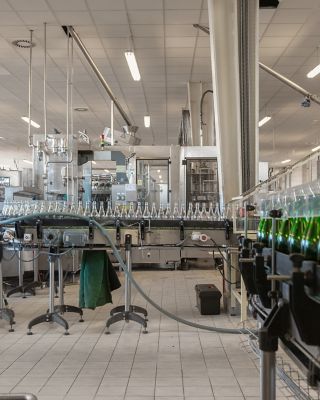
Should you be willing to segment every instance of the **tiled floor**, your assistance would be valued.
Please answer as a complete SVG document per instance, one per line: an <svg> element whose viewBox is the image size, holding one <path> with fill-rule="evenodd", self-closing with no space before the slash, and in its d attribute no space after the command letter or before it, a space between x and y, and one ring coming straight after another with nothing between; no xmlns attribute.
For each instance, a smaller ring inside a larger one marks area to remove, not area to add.
<svg viewBox="0 0 320 400"><path fill-rule="evenodd" d="M110 310L114 305L123 304L123 287L113 294L114 304L93 310L85 310L85 323L79 323L77 314L64 315L70 324L70 336L63 336L63 329L55 324L45 323L34 327L32 336L26 336L27 321L47 310L47 289L38 290L37 296L24 299L18 297L8 299L16 314L15 333L8 333L6 323L0 320L0 393L33 393L41 400L124 400L206 400L217 399L234 400L259 398L259 375L256 363L242 344L244 337L239 335L223 335L194 329L169 319L150 306L133 290L134 303L148 308L149 313L148 334L143 334L138 324L120 322L112 326L110 335L105 335L105 323ZM135 276L150 296L163 307L184 318L213 326L238 326L239 318L224 315L214 316L200 316L195 305L194 284L199 283L221 283L215 272L204 270L176 271L149 270L145 271L134 271ZM69 304L77 304L78 285L66 286L65 301ZM280 388L278 400L286 398Z"/></svg>

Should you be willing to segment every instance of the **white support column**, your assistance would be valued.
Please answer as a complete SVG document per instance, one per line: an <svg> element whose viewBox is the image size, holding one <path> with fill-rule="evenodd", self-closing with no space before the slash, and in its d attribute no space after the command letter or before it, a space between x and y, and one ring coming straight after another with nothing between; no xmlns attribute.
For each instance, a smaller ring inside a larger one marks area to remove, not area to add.
<svg viewBox="0 0 320 400"><path fill-rule="evenodd" d="M188 145L199 146L201 145L200 140L200 102L202 94L202 82L188 82L188 105L190 112L191 131L192 143L188 143Z"/></svg>
<svg viewBox="0 0 320 400"><path fill-rule="evenodd" d="M240 133L240 105L239 82L238 27L237 2L233 0L208 0L209 21L210 29L210 40L214 105L216 141L219 153L219 176L220 190L224 197L219 199L222 204L226 203L234 197L239 195L241 191L241 156Z"/></svg>

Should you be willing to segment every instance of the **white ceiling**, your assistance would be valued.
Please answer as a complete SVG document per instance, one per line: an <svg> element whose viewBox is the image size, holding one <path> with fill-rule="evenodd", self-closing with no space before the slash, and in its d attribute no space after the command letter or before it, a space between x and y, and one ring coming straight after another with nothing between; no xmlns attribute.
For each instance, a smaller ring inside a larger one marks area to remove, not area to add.
<svg viewBox="0 0 320 400"><path fill-rule="evenodd" d="M27 149L27 124L20 119L20 115L27 115L28 85L28 50L15 48L11 43L14 39L29 39L28 29L33 28L36 46L33 50L33 104L32 119L43 125L43 22L47 22L48 76L47 100L48 104L48 129L66 130L66 91L67 41L61 25L70 24L74 26L133 123L140 127L138 132L143 144L177 144L181 110L187 103L187 81L211 82L211 68L208 36L192 27L193 23L208 25L207 0L0 0L0 135L6 139L1 141L0 156L14 149L18 157L25 158ZM260 61L291 78L314 93L320 93L320 77L310 80L306 78L306 73L320 61L320 53L317 49L320 43L320 0L282 0L278 10L260 10ZM289 157L295 161L320 142L319 129L320 125L319 106L313 104L309 110L300 106L301 96L261 71L260 76L260 116L273 115L271 121L260 129L261 160L276 162ZM74 114L75 131L86 128L91 137L97 140L104 127L110 125L109 99L77 48L75 46L74 63L74 106L84 106L89 108L88 112ZM141 82L133 82L124 57L124 51L133 46L142 76ZM146 113L151 115L152 129L143 128L143 117ZM118 113L115 120L117 130L124 123Z"/></svg>

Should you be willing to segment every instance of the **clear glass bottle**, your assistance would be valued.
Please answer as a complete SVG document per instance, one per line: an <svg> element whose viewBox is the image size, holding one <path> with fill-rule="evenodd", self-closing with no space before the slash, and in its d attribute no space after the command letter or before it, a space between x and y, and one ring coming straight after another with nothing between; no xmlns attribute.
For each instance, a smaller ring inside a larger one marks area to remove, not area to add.
<svg viewBox="0 0 320 400"><path fill-rule="evenodd" d="M62 213L68 213L69 211L69 209L67 201L64 201L62 207Z"/></svg>
<svg viewBox="0 0 320 400"><path fill-rule="evenodd" d="M174 203L174 208L172 216L173 219L179 219L180 217L179 209L178 204L179 203Z"/></svg>
<svg viewBox="0 0 320 400"><path fill-rule="evenodd" d="M215 216L213 208L213 204L214 203L210 202L208 214L208 218L211 222L212 221L215 219Z"/></svg>
<svg viewBox="0 0 320 400"><path fill-rule="evenodd" d="M54 205L54 212L58 214L59 212L60 214L61 209L59 201L56 201Z"/></svg>
<svg viewBox="0 0 320 400"><path fill-rule="evenodd" d="M76 207L74 202L73 201L70 205L70 210L68 211L72 214L76 214Z"/></svg>
<svg viewBox="0 0 320 400"><path fill-rule="evenodd" d="M13 214L13 208L14 210L13 202L10 202L8 205L8 210L7 208L6 216L12 216Z"/></svg>
<svg viewBox="0 0 320 400"><path fill-rule="evenodd" d="M26 201L25 204L24 211L24 215L30 215L32 213L31 208L31 203L30 201Z"/></svg>
<svg viewBox="0 0 320 400"><path fill-rule="evenodd" d="M121 213L119 205L116 203L115 206L114 213L114 217L117 218L121 217Z"/></svg>
<svg viewBox="0 0 320 400"><path fill-rule="evenodd" d="M54 212L55 206L54 208L54 204L51 200L50 202L49 200L48 209L49 214L50 212Z"/></svg>
<svg viewBox="0 0 320 400"><path fill-rule="evenodd" d="M10 216L21 216L26 215L26 202L20 202L22 203L14 202L13 201L13 205L11 211Z"/></svg>
<svg viewBox="0 0 320 400"><path fill-rule="evenodd" d="M134 207L134 203L132 202L130 202L128 214L128 218L133 219L135 216Z"/></svg>
<svg viewBox="0 0 320 400"><path fill-rule="evenodd" d="M103 218L105 214L104 206L103 201L100 201L99 206L99 218Z"/></svg>
<svg viewBox="0 0 320 400"><path fill-rule="evenodd" d="M203 220L207 220L207 216L206 203L202 203L202 205L200 213L201 213L200 215L200 219Z"/></svg>
<svg viewBox="0 0 320 400"><path fill-rule="evenodd" d="M145 205L143 215L144 218L149 218L150 216L150 212L148 202L145 202Z"/></svg>
<svg viewBox="0 0 320 400"><path fill-rule="evenodd" d="M99 216L98 210L97 209L97 205L96 201L93 201L92 204L91 216L94 217L94 218Z"/></svg>
<svg viewBox="0 0 320 400"><path fill-rule="evenodd" d="M196 220L200 220L201 218L200 206L198 202L195 205L195 210L193 215L193 219Z"/></svg>
<svg viewBox="0 0 320 400"><path fill-rule="evenodd" d="M138 201L137 208L135 215L136 218L142 218L143 214L142 213L141 203L139 202Z"/></svg>
<svg viewBox="0 0 320 400"><path fill-rule="evenodd" d="M123 204L121 208L121 215L120 215L122 219L126 219L127 217L127 209L125 204Z"/></svg>
<svg viewBox="0 0 320 400"><path fill-rule="evenodd" d="M186 219L186 212L185 205L183 204L181 204L180 217L182 219Z"/></svg>
<svg viewBox="0 0 320 400"><path fill-rule="evenodd" d="M190 220L193 218L193 204L191 203L189 203L187 215L187 219Z"/></svg>
<svg viewBox="0 0 320 400"><path fill-rule="evenodd" d="M111 202L109 200L108 203L107 209L105 215L108 218L112 218L113 216L113 211L111 206Z"/></svg>
<svg viewBox="0 0 320 400"><path fill-rule="evenodd" d="M80 199L78 202L78 206L77 211L76 213L81 216L85 215L84 214L84 211L82 202Z"/></svg>
<svg viewBox="0 0 320 400"><path fill-rule="evenodd" d="M214 213L215 217L215 221L216 220L220 221L221 220L221 216L220 211L219 204L217 201Z"/></svg>
<svg viewBox="0 0 320 400"><path fill-rule="evenodd" d="M152 204L152 207L150 216L152 219L156 219L157 218L157 214L156 205L154 201Z"/></svg>
<svg viewBox="0 0 320 400"><path fill-rule="evenodd" d="M164 219L165 215L162 203L160 203L159 208L158 215L158 219Z"/></svg>
<svg viewBox="0 0 320 400"><path fill-rule="evenodd" d="M83 215L86 216L90 216L91 214L91 206L90 201L87 201L85 207L85 209Z"/></svg>
<svg viewBox="0 0 320 400"><path fill-rule="evenodd" d="M172 217L171 207L170 203L167 203L167 206L165 214L165 218L167 219L171 219Z"/></svg>
<svg viewBox="0 0 320 400"><path fill-rule="evenodd" d="M6 216L7 214L6 215L8 207L8 203L9 202L5 201L4 202L1 214L2 216Z"/></svg>

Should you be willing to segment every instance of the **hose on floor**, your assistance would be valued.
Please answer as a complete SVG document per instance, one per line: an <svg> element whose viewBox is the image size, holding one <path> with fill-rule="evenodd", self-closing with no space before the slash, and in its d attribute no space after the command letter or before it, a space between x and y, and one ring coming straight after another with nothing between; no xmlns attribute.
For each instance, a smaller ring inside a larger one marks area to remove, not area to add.
<svg viewBox="0 0 320 400"><path fill-rule="evenodd" d="M89 223L89 222L96 226L107 241L112 249L113 253L123 270L130 280L133 285L144 299L159 311L168 317L178 322L197 329L200 329L222 334L250 334L253 332L243 328L237 329L218 327L213 327L192 322L184 319L164 309L149 297L135 280L131 272L128 271L127 267L107 230L100 224L92 218L68 213L59 213L58 217L80 219ZM0 226L8 225L23 220L28 220L36 218L53 217L57 217L57 213L39 213L31 215L16 217L0 221Z"/></svg>

